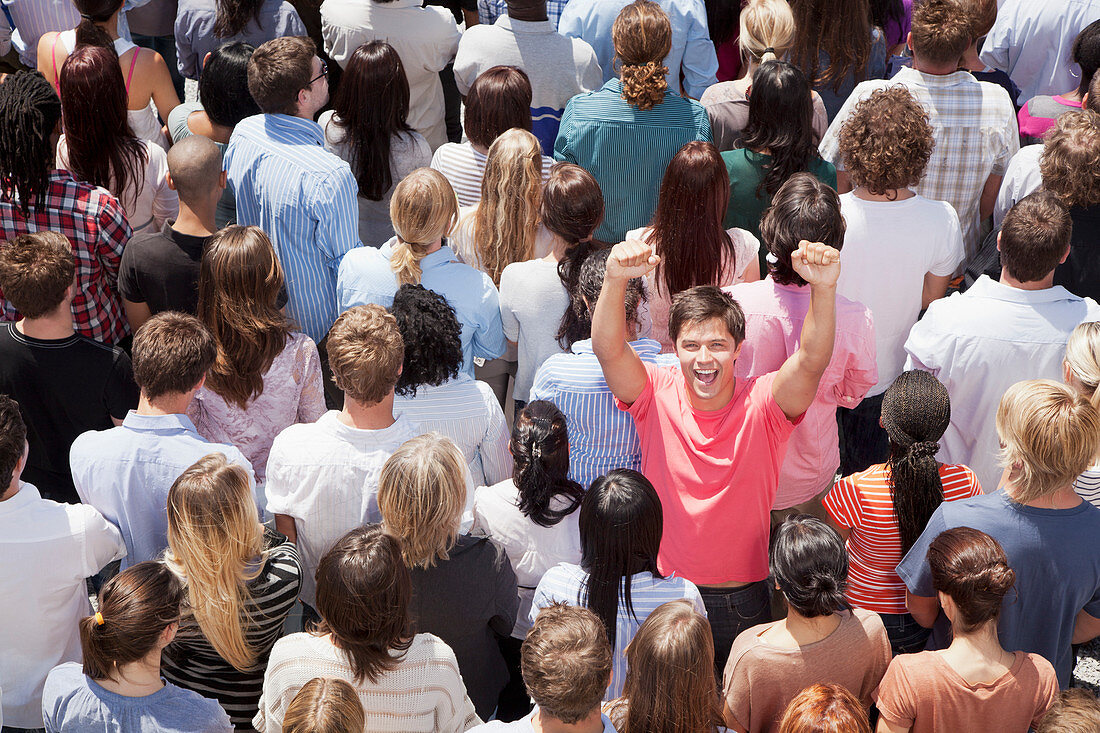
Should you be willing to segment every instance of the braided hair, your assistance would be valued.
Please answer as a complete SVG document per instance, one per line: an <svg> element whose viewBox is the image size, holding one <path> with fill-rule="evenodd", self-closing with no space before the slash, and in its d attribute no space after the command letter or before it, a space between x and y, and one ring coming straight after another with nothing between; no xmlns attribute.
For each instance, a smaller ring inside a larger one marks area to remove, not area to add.
<svg viewBox="0 0 1100 733"><path fill-rule="evenodd" d="M910 370L901 374L888 389L883 397L881 421L890 441L889 478L892 503L904 554L908 552L922 533L935 510L943 501L943 488L935 455L939 448L938 441L947 429L950 419L950 400L946 389L932 374L919 370Z"/></svg>
<svg viewBox="0 0 1100 733"><path fill-rule="evenodd" d="M54 147L51 143L51 134L61 117L61 103L55 91L39 71L19 71L9 76L0 87L0 164L0 201L13 202L18 199L20 211L24 217L29 216L32 207L37 208L49 185L49 174L55 155Z"/></svg>

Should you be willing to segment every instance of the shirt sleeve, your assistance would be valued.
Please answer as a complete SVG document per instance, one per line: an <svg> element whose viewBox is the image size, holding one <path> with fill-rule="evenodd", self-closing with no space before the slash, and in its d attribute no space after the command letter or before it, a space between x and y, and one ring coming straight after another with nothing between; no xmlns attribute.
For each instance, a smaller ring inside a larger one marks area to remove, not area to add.
<svg viewBox="0 0 1100 733"><path fill-rule="evenodd" d="M559 126L559 130L554 143L554 147L553 156L555 160L576 163L578 162L574 153L571 148L571 138L573 123L573 100L571 99L566 105Z"/></svg>
<svg viewBox="0 0 1100 733"><path fill-rule="evenodd" d="M121 349L116 356L106 383L104 393L104 407L110 416L120 420L124 419L130 410L137 407L139 399L139 389L134 381L131 360Z"/></svg>
<svg viewBox="0 0 1100 733"><path fill-rule="evenodd" d="M313 213L313 217L317 224L317 246L325 255L334 278L338 275L339 266L345 254L361 245L358 234L359 214L357 199L358 186L349 167L343 163L334 176L316 187Z"/></svg>
<svg viewBox="0 0 1100 733"><path fill-rule="evenodd" d="M86 578L94 576L110 563L127 555L125 544L119 530L90 505L82 504L71 508L70 511L79 511L83 516L83 550L81 574Z"/></svg>
<svg viewBox="0 0 1100 733"><path fill-rule="evenodd" d="M496 611L489 623L490 627L503 638L509 636L514 628L519 608L519 600L516 576L504 549L490 540L485 540L495 551L494 563Z"/></svg>
<svg viewBox="0 0 1100 733"><path fill-rule="evenodd" d="M1011 52L1015 44L1013 25L1014 18L1009 17L1008 13L1002 13L986 37L979 56L981 62L987 66L1004 72L1011 76L1012 72Z"/></svg>
<svg viewBox="0 0 1100 733"><path fill-rule="evenodd" d="M496 484L511 477L513 469L513 461L509 448L510 434L502 408L491 390L485 390L482 395L488 415L488 424L480 446L480 452L483 471L487 485Z"/></svg>
<svg viewBox="0 0 1100 733"><path fill-rule="evenodd" d="M643 363L646 373L647 379L642 391L634 402L628 405L617 397L613 398L618 409L628 412L634 418L635 422L644 421L648 416L655 399L657 383L661 382L662 388L665 375L661 373L660 368L655 365Z"/></svg>
<svg viewBox="0 0 1100 733"><path fill-rule="evenodd" d="M859 332L850 336L851 349L848 353L842 378L833 388L834 401L837 405L851 409L858 405L867 393L878 381L878 373L873 321L871 312L865 308L859 315L863 325Z"/></svg>
<svg viewBox="0 0 1100 733"><path fill-rule="evenodd" d="M830 518L839 525L851 529L860 527L863 512L861 496L855 474L837 481L823 500L823 504Z"/></svg>
<svg viewBox="0 0 1100 733"><path fill-rule="evenodd" d="M880 713L887 721L893 725L907 729L912 727L915 721L915 701L912 687L901 668L904 662L895 659L888 668L874 696Z"/></svg>
<svg viewBox="0 0 1100 733"><path fill-rule="evenodd" d="M146 303L146 298L141 289L140 280L137 275L132 247L127 246L124 250L121 258L117 284L119 293L122 298L133 303Z"/></svg>
<svg viewBox="0 0 1100 733"><path fill-rule="evenodd" d="M464 34L462 39L459 43L454 62L453 71L456 85L460 94L466 96L478 74L476 46L478 33L470 29ZM484 24L494 21L479 20Z"/></svg>
<svg viewBox="0 0 1100 733"><path fill-rule="evenodd" d="M944 208L946 226L941 236L936 238L935 260L929 268L929 272L940 277L953 275L965 256L965 252L960 224L957 213L953 207L947 204Z"/></svg>
<svg viewBox="0 0 1100 733"><path fill-rule="evenodd" d="M197 80L199 76L199 60L191 45L190 32L187 24L191 21L190 14L185 10L181 10L176 18L174 28L175 43L177 56L177 67L180 74L186 78Z"/></svg>
<svg viewBox="0 0 1100 733"><path fill-rule="evenodd" d="M123 249L132 236L132 230L119 203L112 197L104 197L99 217L99 238L96 250L96 256L111 290L117 290L117 282Z"/></svg>
<svg viewBox="0 0 1100 733"><path fill-rule="evenodd" d="M500 313L504 335L509 340L514 342L518 341L520 326L513 307L513 301L525 297L524 288L522 278L518 277L514 265L509 265L502 271L499 295L500 305Z"/></svg>
<svg viewBox="0 0 1100 733"><path fill-rule="evenodd" d="M580 87L583 92L595 91L603 85L603 71L593 48L588 43L581 39L574 39L574 45L581 45L583 50L578 54L584 56L580 71Z"/></svg>
<svg viewBox="0 0 1100 733"><path fill-rule="evenodd" d="M832 164L837 171L844 171L845 167L839 151L839 138L841 129L856 106L868 92L865 89L865 83L858 84L842 106L837 115L826 131L819 145L819 153L824 160Z"/></svg>
<svg viewBox="0 0 1100 733"><path fill-rule="evenodd" d="M935 315L943 301L930 306L924 317L913 326L904 344L904 348L907 355L905 366L905 370L919 369L937 376L941 368L941 360L938 351L944 347L942 340L935 327Z"/></svg>
<svg viewBox="0 0 1100 733"><path fill-rule="evenodd" d="M478 326L473 336L473 356L485 359L495 359L503 354L506 346L501 316L498 292L489 277L486 274L483 278L483 292L480 307L480 316Z"/></svg>
<svg viewBox="0 0 1100 733"><path fill-rule="evenodd" d="M315 343L308 336L304 336L306 343L299 351L299 358L301 365L299 377L300 381L300 392L296 420L300 423L310 423L315 421L327 411L324 398L324 377L321 367L318 350Z"/></svg>
<svg viewBox="0 0 1100 733"><path fill-rule="evenodd" d="M927 553L931 542L948 527L943 517L941 505L933 514L925 529L915 543L896 568L899 577L905 584L911 594L921 597L934 597L936 592L932 584L930 567L927 561Z"/></svg>
<svg viewBox="0 0 1100 733"><path fill-rule="evenodd" d="M545 400L556 404L556 390L554 389L548 361L542 363L536 372L530 394L530 401L541 400Z"/></svg>
<svg viewBox="0 0 1100 733"><path fill-rule="evenodd" d="M701 0L694 0L687 9L689 26L685 48L681 63L681 69L684 80L684 90L687 95L695 99L700 98L706 89L717 82L716 74L719 67L714 44L709 37L705 6Z"/></svg>

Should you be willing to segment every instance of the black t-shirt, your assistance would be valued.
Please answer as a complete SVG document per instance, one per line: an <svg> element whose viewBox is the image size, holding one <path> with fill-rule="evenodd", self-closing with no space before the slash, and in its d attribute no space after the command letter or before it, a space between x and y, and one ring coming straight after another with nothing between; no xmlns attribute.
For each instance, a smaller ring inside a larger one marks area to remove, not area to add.
<svg viewBox="0 0 1100 733"><path fill-rule="evenodd" d="M1086 207L1071 207L1070 212L1073 226L1072 231L1070 254L1066 261L1055 269L1054 285L1061 285L1076 295L1100 300L1100 205Z"/></svg>
<svg viewBox="0 0 1100 733"><path fill-rule="evenodd" d="M142 233L132 238L124 248L118 279L119 291L123 298L134 303L146 303L152 314L170 310L193 314L197 311L199 269L204 247L211 238L187 235L176 232L167 221L162 230Z"/></svg>
<svg viewBox="0 0 1100 733"><path fill-rule="evenodd" d="M123 419L129 410L137 406L139 391L133 380L130 358L120 348L105 345L79 335L57 340L33 339L19 332L14 322L0 324L0 392L18 401L27 429L27 438L30 448L23 479L36 486L45 498L73 503L80 502L73 485L68 454L74 439L85 431L107 429L113 426L112 417Z"/></svg>

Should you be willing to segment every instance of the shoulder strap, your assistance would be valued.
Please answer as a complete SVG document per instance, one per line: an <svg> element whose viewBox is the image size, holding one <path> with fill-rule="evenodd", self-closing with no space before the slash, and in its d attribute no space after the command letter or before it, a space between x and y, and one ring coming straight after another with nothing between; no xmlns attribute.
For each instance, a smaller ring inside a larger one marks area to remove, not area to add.
<svg viewBox="0 0 1100 733"><path fill-rule="evenodd" d="M137 60L141 50L141 46L135 46L135 52L132 58L128 74L126 80L126 90L128 94L136 65Z"/></svg>
<svg viewBox="0 0 1100 733"><path fill-rule="evenodd" d="M54 85L55 89L59 89L59 74L56 61L56 47L61 38L61 33L59 30L56 34L51 47L51 59L55 80Z"/></svg>

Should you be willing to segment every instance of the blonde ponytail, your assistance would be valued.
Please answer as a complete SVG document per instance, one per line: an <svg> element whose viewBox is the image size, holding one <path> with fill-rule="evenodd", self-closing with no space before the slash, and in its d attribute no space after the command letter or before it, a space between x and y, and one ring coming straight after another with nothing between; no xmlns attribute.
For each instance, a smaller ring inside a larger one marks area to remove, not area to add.
<svg viewBox="0 0 1100 733"><path fill-rule="evenodd" d="M430 246L449 234L458 220L458 203L452 187L445 177L438 171L428 168L419 168L410 173L395 188L390 204L390 215L397 238L392 250L390 261L391 269L395 274L399 285L420 283L422 274L419 263L427 254Z"/></svg>
<svg viewBox="0 0 1100 733"><path fill-rule="evenodd" d="M1093 406L1100 410L1100 322L1087 322L1077 326L1068 339L1066 349L1065 362L1076 379L1084 389L1079 391Z"/></svg>
<svg viewBox="0 0 1100 733"><path fill-rule="evenodd" d="M793 44L795 33L795 20L790 6L786 0L750 0L740 13L740 30L739 43L747 62L750 60L758 64L783 57Z"/></svg>
<svg viewBox="0 0 1100 733"><path fill-rule="evenodd" d="M392 249L390 261L391 269L395 274L399 285L412 284L419 284L422 277L422 270L419 263L427 254L427 245L407 243L398 237Z"/></svg>

